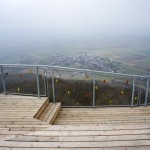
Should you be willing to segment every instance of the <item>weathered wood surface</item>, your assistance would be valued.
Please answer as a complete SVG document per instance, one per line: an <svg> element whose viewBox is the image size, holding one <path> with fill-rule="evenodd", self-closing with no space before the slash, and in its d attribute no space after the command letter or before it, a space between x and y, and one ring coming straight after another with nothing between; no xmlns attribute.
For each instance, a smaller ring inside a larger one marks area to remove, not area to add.
<svg viewBox="0 0 150 150"><path fill-rule="evenodd" d="M82 125L81 124L87 125L85 124L149 124L150 122L150 108L149 106L147 107L137 107L133 108L127 107L115 108L117 107L105 108L98 108L94 109L86 108L62 108L57 117L55 120L54 124L59 125L78 124Z"/></svg>
<svg viewBox="0 0 150 150"><path fill-rule="evenodd" d="M28 133L32 131L36 131L41 130L49 126L47 123L39 121L39 120L33 118L34 114L38 111L41 106L46 100L48 98L41 98L26 96L7 95L0 94L0 140L10 137L12 136L10 135L20 135Z"/></svg>
<svg viewBox="0 0 150 150"><path fill-rule="evenodd" d="M70 148L65 148L67 147L63 148L59 148L61 147L56 148L52 147L54 148L48 147L50 148L46 148L40 147L41 148L35 147L37 148L32 147L26 148L19 148L13 147L9 148L9 147L3 149L2 147L2 150L23 150L21 149L26 150L150 150L149 147L150 146L138 146L136 147L115 147L109 148L111 147L107 148L99 148L101 147L97 148L86 148L88 147L84 148L72 148L74 147Z"/></svg>
<svg viewBox="0 0 150 150"><path fill-rule="evenodd" d="M7 97L0 95L0 150L94 150L150 150L150 107L122 108L99 108L95 109L89 108L62 108L59 112L60 105L54 105L50 104L43 99L34 98L30 97L26 101L24 96L23 101L16 96ZM55 116L53 120L55 125L51 125L44 121L48 121L52 119L50 114L53 114ZM34 115L41 119L42 121L33 118Z"/></svg>
<svg viewBox="0 0 150 150"><path fill-rule="evenodd" d="M48 99L41 107L37 113L35 114L34 118L35 118L42 121L46 122L50 124L54 124L53 123L59 112L61 107L61 103L57 103L53 104L48 102Z"/></svg>

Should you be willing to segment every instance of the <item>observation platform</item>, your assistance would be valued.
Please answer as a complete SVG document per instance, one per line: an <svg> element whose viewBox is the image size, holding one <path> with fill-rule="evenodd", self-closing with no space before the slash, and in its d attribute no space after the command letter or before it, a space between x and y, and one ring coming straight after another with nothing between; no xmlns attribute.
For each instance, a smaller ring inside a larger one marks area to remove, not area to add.
<svg viewBox="0 0 150 150"><path fill-rule="evenodd" d="M48 102L47 98L40 98L28 96L6 95L0 94L0 150L67 150L94 150L92 149L101 150L150 150L150 106L144 107L144 106L129 108L131 107L122 107L92 108L61 108L61 104L57 103L53 104Z"/></svg>

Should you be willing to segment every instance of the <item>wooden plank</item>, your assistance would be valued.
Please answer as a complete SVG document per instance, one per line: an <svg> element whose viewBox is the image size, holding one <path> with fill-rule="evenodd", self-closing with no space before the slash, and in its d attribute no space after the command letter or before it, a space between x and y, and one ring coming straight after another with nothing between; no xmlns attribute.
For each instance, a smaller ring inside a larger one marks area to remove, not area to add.
<svg viewBox="0 0 150 150"><path fill-rule="evenodd" d="M9 139L15 138L15 137L14 133L13 135L5 135L5 137L1 138L0 141L7 141Z"/></svg>
<svg viewBox="0 0 150 150"><path fill-rule="evenodd" d="M64 116L62 115L66 116L64 115L68 116L77 115L77 114L82 115L86 115L87 114L92 116L93 115L100 115L104 116L107 115L111 116L122 115L128 116L130 114L131 116L131 113L133 113L133 115L137 115L150 114L150 112L146 111L148 112L136 111L138 112L117 112L118 113L114 112L97 112L99 111L91 112L82 111L80 112L75 112L71 111L73 112L70 111L68 115L67 111L65 112L61 110L60 113L60 115Z"/></svg>
<svg viewBox="0 0 150 150"><path fill-rule="evenodd" d="M150 121L140 120L141 121L137 120L133 121L135 120L130 121L126 120L126 121L121 120L123 121L114 121L116 120L110 121L100 121L102 122L98 121L81 121L83 120L79 121L71 121L73 120L67 121L62 121L64 120L61 121L57 120L57 117L54 123L54 124L58 125L56 124L124 124L131 123L135 124L139 123L146 124L150 124Z"/></svg>
<svg viewBox="0 0 150 150"><path fill-rule="evenodd" d="M124 108L126 107L118 108L120 107L113 107L99 108L94 108L96 109L90 108L62 108L62 110L63 112L68 111L69 112L70 111L79 112L83 111L94 112L98 111L101 112L126 112L127 111L132 112L136 112L137 110L142 111L149 111L150 110L150 106L145 107L141 108L142 106L138 107L131 108L129 107Z"/></svg>
<svg viewBox="0 0 150 150"><path fill-rule="evenodd" d="M112 123L108 122L101 123L95 122L66 122L68 123L64 122L59 122L55 123L55 122L52 124L57 125L74 125L72 124L77 125L81 125L79 124L83 125L87 125L88 124L92 126L96 124L97 125L101 124L104 125L109 125L113 124L114 125L118 125L118 123L114 123L110 122ZM129 124L134 125L138 124L137 123L129 122L123 122L125 123L120 123L121 126L121 124L126 125L131 125ZM140 125L143 124L141 125L146 124L148 123L141 123L142 122L138 123Z"/></svg>
<svg viewBox="0 0 150 150"><path fill-rule="evenodd" d="M0 118L0 125L1 123L1 122L14 121L21 121L19 122L24 121L28 121L26 122L32 121L37 122L41 122L41 121L31 117L29 118L25 118L19 117L21 118Z"/></svg>
<svg viewBox="0 0 150 150"><path fill-rule="evenodd" d="M13 98L15 99L10 98L12 99L3 99L5 100L0 99L0 103L2 104L6 104L10 102L11 103L15 104L19 104L19 102L26 103L24 104L30 103L28 104L35 102L33 101L37 102L37 104L43 103L44 101L45 99L46 101L46 98L42 100L38 99L39 100L35 99L29 99L25 98L23 99L19 99Z"/></svg>
<svg viewBox="0 0 150 150"><path fill-rule="evenodd" d="M132 116L131 115L131 113L120 113L122 114L116 113L111 112L113 113L104 113L106 114L100 113L95 113L97 112L93 113L90 113L86 112L88 113L84 112L80 113L68 112L62 113L62 111L60 111L59 116L62 117L66 117L64 116L68 117L66 116L70 117L85 116L92 116L90 117L95 116L100 116L105 117L106 116L111 117L115 117L119 116L117 117L124 116L129 116L130 117L135 116L140 116L149 115L150 113L141 113L140 111L137 113L132 113Z"/></svg>
<svg viewBox="0 0 150 150"><path fill-rule="evenodd" d="M55 123L54 121L53 125L92 125L90 126L99 125L118 125L118 123L101 123L103 124L99 123L95 122L96 123L89 123L85 122L81 123L73 122L75 123L67 123L63 122L65 123L60 123L60 122L55 124ZM141 125L148 124L146 123L140 123L142 122L138 123L133 123L128 122L124 123L120 123L121 126L121 124L126 125L136 125L137 124Z"/></svg>
<svg viewBox="0 0 150 150"><path fill-rule="evenodd" d="M80 141L85 142L97 142L95 141L99 142L106 141L104 142L113 141L122 141L139 140L150 140L150 134L146 134L142 135L142 134L140 135L123 135L115 136L117 135L111 136L86 136L70 137L72 136L64 137L60 137L62 136L57 137L43 136L39 135L41 136L31 136L27 135L29 136L24 135L9 139L7 141L25 142L82 142Z"/></svg>
<svg viewBox="0 0 150 150"><path fill-rule="evenodd" d="M83 131L88 130L92 131L111 130L131 130L140 129L138 130L146 129L150 129L150 124L136 125L138 124L134 125L116 125L110 124L112 125L91 125L93 126L89 125L60 125L62 126L58 125L54 125L47 127L49 128L47 128L43 130L49 131L53 130L53 131L57 130L66 131L66 130L73 131L73 130L77 131L81 131L81 130Z"/></svg>
<svg viewBox="0 0 150 150"><path fill-rule="evenodd" d="M20 126L22 125L17 125L20 127L10 127L9 129L10 131L21 130L19 131L23 130L21 131L27 130L31 130L33 131L39 129L44 129L44 131L48 131L48 132L53 130L54 131L61 131L59 130L64 131L68 131L66 130L73 131L87 131L85 130L94 131L100 131L98 130L102 131L101 130L105 131L116 130L133 130L138 129L136 130L150 129L148 128L137 128L133 129L129 128L116 128L118 127L114 128L105 127L97 129L85 128L87 126L82 127L86 129L78 128L80 129L71 127L69 128L68 126L68 129L62 128L56 128L56 129L52 127L48 128L50 126L36 125L31 126L27 125L23 127Z"/></svg>
<svg viewBox="0 0 150 150"><path fill-rule="evenodd" d="M96 119L89 119L91 118L84 120L86 119L81 120L83 119L61 119L63 118L59 119L58 118L55 120L55 124L57 122L82 122L80 123L84 122L82 123L86 122L93 123L91 122L95 123L93 122L98 123L99 123L99 124L107 122L110 123L117 123L121 122L119 123L128 122L135 122L133 123L137 122L135 123L140 122L144 122L147 123L145 122L149 123L150 121L150 119L140 119L142 120L138 119L135 120L131 119L124 119L126 120L120 119L115 119L117 120L113 119L98 119L100 118Z"/></svg>
<svg viewBox="0 0 150 150"><path fill-rule="evenodd" d="M19 134L20 135L30 133L27 131L0 131L0 135L6 135Z"/></svg>
<svg viewBox="0 0 150 150"><path fill-rule="evenodd" d="M107 147L105 148L113 147L117 147L134 146L141 146L145 145L146 146L150 146L150 140L136 140L132 141L117 141L101 142L20 142L0 141L0 147L17 147L21 148L28 147L28 148L33 147L37 147L41 148L41 147L45 148L44 147L48 148L53 147L51 148L55 147L59 148L58 147L70 148L74 147L74 148L78 147L79 148L83 148L81 147L85 148L89 147L90 148L102 148Z"/></svg>
<svg viewBox="0 0 150 150"><path fill-rule="evenodd" d="M48 110L45 115L42 119L42 121L45 121L45 123L47 119L51 113L55 106L55 104L49 104L48 109Z"/></svg>
<svg viewBox="0 0 150 150"><path fill-rule="evenodd" d="M24 148L20 148L12 147L10 148L6 147L2 147L1 146L2 150L23 150L21 149L26 150L94 150L92 149L97 150L149 150L149 146L139 146L131 147L125 146L127 147L117 147L109 148L111 147L107 148L87 148L89 147L85 148L44 148L40 147L42 148L36 148L38 147L35 148L33 147L27 148L28 147Z"/></svg>
<svg viewBox="0 0 150 150"><path fill-rule="evenodd" d="M136 116L128 117L124 116L126 117L121 116L123 117L119 116L121 117L109 117L105 116L107 117L96 116L92 117L88 116L80 116L76 117L78 116L74 117L64 117L66 116L62 117L57 116L57 119L72 120L97 120L95 119L104 120L134 120L132 119L136 120L140 120L138 119L142 120L140 119L145 120L150 120L150 116L144 116L140 117Z"/></svg>
<svg viewBox="0 0 150 150"><path fill-rule="evenodd" d="M9 135L0 135L0 140L2 140Z"/></svg>
<svg viewBox="0 0 150 150"><path fill-rule="evenodd" d="M9 131L31 131L29 132L33 131L37 131L42 130L45 128L41 125L40 127L28 127L20 128L22 127L16 128L10 128Z"/></svg>
<svg viewBox="0 0 150 150"><path fill-rule="evenodd" d="M9 131L9 128L0 128L0 131Z"/></svg>
<svg viewBox="0 0 150 150"><path fill-rule="evenodd" d="M89 112L91 111L82 111L76 112L78 111L74 112L76 111L68 111L70 113L71 112L73 114L87 114L85 113L90 114L91 114L91 115L95 113L96 114L105 114L103 115L107 114L114 115L115 114L119 114L117 115L121 114L125 114L124 113L130 114L133 113L134 114L138 114L143 113L141 114L147 113L145 114L150 113L149 109L148 111L135 110L138 112L130 111L126 110L128 111L125 111L121 112L123 111L117 112L113 111L115 112L111 111L108 112L94 111ZM61 113L64 114L68 113L67 112L67 111L62 111L61 109Z"/></svg>
<svg viewBox="0 0 150 150"><path fill-rule="evenodd" d="M19 102L22 104L12 104L14 103L10 104L11 103L7 104L0 104L0 108L5 109L12 108L12 109L16 106L17 106L16 109L22 108L26 108L34 106L33 108L34 110L34 107L39 108L41 108L39 107L43 104L42 103L36 104L32 104L30 103L26 104ZM36 103L35 101L34 103Z"/></svg>
<svg viewBox="0 0 150 150"><path fill-rule="evenodd" d="M69 121L73 121L71 122L78 121L82 121L80 122L84 121L82 122L86 121L91 122L93 121L98 122L96 121L100 122L111 121L109 122L113 121L117 122L121 121L120 122L124 121L135 122L139 122L137 121L142 122L140 121L144 122L142 121L146 122L149 122L150 120L150 119L146 118L147 119L143 118L145 119L136 119L134 120L133 118L129 119L124 119L120 118L116 119L111 118L113 119L108 119L94 118L84 118L86 119L82 118L84 119L80 118L79 119L77 118L63 118L65 119L61 118L56 118L56 121L67 121L65 122Z"/></svg>
<svg viewBox="0 0 150 150"><path fill-rule="evenodd" d="M59 112L60 116L78 116L76 115L80 116L84 116L82 115L88 116L86 115L93 116L100 116L98 115L105 116L111 116L109 117L113 116L111 117L115 116L113 117L118 116L131 116L131 113L119 113L121 114L117 113L112 113L114 114L110 113L111 114L107 113L103 114L104 113L95 113L97 112L93 113L87 113L89 112L85 113L87 112L79 113L75 113L69 112L69 113L68 115L66 111L65 113L60 112L60 114ZM149 115L150 113L150 112L146 113L141 113L140 111L137 113L133 113L132 112L133 116L138 116Z"/></svg>
<svg viewBox="0 0 150 150"><path fill-rule="evenodd" d="M37 107L41 106L42 103L40 103L34 104L36 103L35 101L32 105L32 103L27 103L29 104L21 103L20 101L20 104L12 104L14 103L10 104L11 103L7 104L1 104L2 108L9 108L10 107L19 106L23 108L23 106L28 107L34 106Z"/></svg>
<svg viewBox="0 0 150 150"><path fill-rule="evenodd" d="M38 119L41 120L42 120L48 111L50 107L49 103L47 106L41 114Z"/></svg>
<svg viewBox="0 0 150 150"><path fill-rule="evenodd" d="M3 109L3 111L1 108L0 112L6 112L10 113L15 111L16 112L36 112L38 110L36 109L32 109L31 111L31 108L25 108L19 109L21 108L17 109L14 109L16 108L9 110L11 108L7 109Z"/></svg>
<svg viewBox="0 0 150 150"><path fill-rule="evenodd" d="M49 102L48 98L43 104L38 111L34 116L34 118L38 119L45 109L49 103Z"/></svg>
<svg viewBox="0 0 150 150"><path fill-rule="evenodd" d="M46 124L42 125L38 125L34 124L36 125L0 125L1 128L27 128L25 127L30 128L30 127L35 128L33 127L37 128L42 127L44 128L47 127L47 128L51 126L52 125Z"/></svg>
<svg viewBox="0 0 150 150"><path fill-rule="evenodd" d="M118 111L119 109L119 111L122 110L135 110L139 109L137 110L141 109L145 109L143 110L148 109L150 108L150 106L144 107L146 106L141 106L139 107L132 107L134 108L129 107L107 107L95 108L96 109L90 108L62 108L62 112L64 110L68 111L73 109L74 110L78 111L79 110L80 111L85 110L89 111L90 109L91 111L100 110L102 111L103 109L104 111L111 110L116 110L116 109L117 108Z"/></svg>
<svg viewBox="0 0 150 150"><path fill-rule="evenodd" d="M12 98L10 99L14 98L18 98L23 99L23 98L30 99L45 99L47 97L39 97L41 98L38 97L30 96L16 95L1 95L0 93L0 99Z"/></svg>
<svg viewBox="0 0 150 150"><path fill-rule="evenodd" d="M105 115L107 114L112 115L119 114L117 115L121 114L125 114L125 113L129 114L133 113L134 114L138 114L143 113L141 114L147 113L145 114L150 113L150 111L145 111L137 110L137 112L131 111L125 111L123 112L119 111L121 112L117 112L113 111L115 112L111 111L107 112L95 111L89 112L91 111L77 111L79 112L72 111L68 111L69 112L68 116L71 112L71 114L92 114L90 115L94 114L98 114L96 115L100 114ZM61 109L61 114L67 114L67 111L63 111Z"/></svg>
<svg viewBox="0 0 150 150"><path fill-rule="evenodd" d="M127 112L121 113L114 113L116 112L112 113L114 112L110 113L106 113L94 112L90 113L88 112L84 112L84 111L79 113L75 113L70 111L71 112L63 112L61 110L58 116L63 117L68 116L69 117L84 116L92 116L90 117L95 116L99 116L106 117L104 116L113 117L128 116L130 117L134 116L140 116L149 115L150 113L150 112L146 113L143 113L139 111L137 112L139 113L135 112L137 113L132 113L132 116L131 115L131 113L125 113Z"/></svg>
<svg viewBox="0 0 150 150"><path fill-rule="evenodd" d="M103 131L92 131L86 130L88 131L60 131L62 130L58 131L42 131L32 132L26 135L36 135L51 136L98 136L102 135L100 136L105 135L103 136L110 135L129 135L144 134L150 134L150 129L144 129L142 130L119 130Z"/></svg>
<svg viewBox="0 0 150 150"><path fill-rule="evenodd" d="M31 122L30 120L29 122L23 121L19 122L15 121L4 121L6 122L1 122L0 124L3 125L7 125L5 124L10 125L44 125L48 123L44 122L39 121L41 122L33 121Z"/></svg>
<svg viewBox="0 0 150 150"><path fill-rule="evenodd" d="M56 120L55 119L57 116L61 108L61 103L57 103L56 102L55 107L52 111L50 115L46 121L47 122L50 124L54 124L52 123Z"/></svg>

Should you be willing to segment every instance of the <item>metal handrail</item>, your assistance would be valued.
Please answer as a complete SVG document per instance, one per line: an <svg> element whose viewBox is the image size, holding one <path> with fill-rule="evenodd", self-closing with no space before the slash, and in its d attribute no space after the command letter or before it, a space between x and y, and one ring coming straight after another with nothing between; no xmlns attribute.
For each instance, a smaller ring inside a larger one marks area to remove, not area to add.
<svg viewBox="0 0 150 150"><path fill-rule="evenodd" d="M18 64L0 64L1 74L3 89L3 91L6 95L6 91L5 78L3 72L3 68L23 68L35 68L36 70L37 89L38 97L42 96L40 94L39 77L39 69L43 69L44 71L44 76L45 74L44 80L46 79L46 81L44 81L45 94L45 95L49 96L48 84L47 79L48 71L51 71L52 73L52 82L53 100L54 104L55 102L55 87L54 76L54 72L55 70L62 71L75 72L75 71L79 72L90 73L93 75L93 109L95 106L95 75L102 75L116 77L127 77L133 79L132 96L131 103L131 107L135 106L134 105L133 103L134 99L135 83L135 79L146 80L146 84L145 101L145 106L147 106L147 102L149 89L150 75L140 76L142 75L135 75L119 73L107 72L102 71L98 71L86 69L71 68L65 67L54 66L46 65L36 65Z"/></svg>
<svg viewBox="0 0 150 150"><path fill-rule="evenodd" d="M9 67L26 67L24 68L29 67L37 68L35 67L42 68L47 68L59 70L65 71L63 70L72 71L78 71L83 72L92 73L96 72L94 73L99 74L110 75L115 76L129 77L144 78L150 78L150 75L145 76L137 75L128 74L118 73L109 72L99 71L92 70L86 69L80 69L76 68L64 67L57 66L43 65L35 65L19 64L0 64L0 66Z"/></svg>

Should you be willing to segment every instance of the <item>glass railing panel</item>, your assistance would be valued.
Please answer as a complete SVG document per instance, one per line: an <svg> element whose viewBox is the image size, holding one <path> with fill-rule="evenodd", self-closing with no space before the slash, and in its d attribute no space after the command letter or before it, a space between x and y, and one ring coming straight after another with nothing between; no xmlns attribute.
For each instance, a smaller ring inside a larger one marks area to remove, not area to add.
<svg viewBox="0 0 150 150"><path fill-rule="evenodd" d="M103 106L108 105L106 106L117 105L123 106L126 105L131 105L132 91L132 78L120 77L115 77L107 75L96 75L96 83L95 87L96 99L96 106Z"/></svg>
<svg viewBox="0 0 150 150"><path fill-rule="evenodd" d="M1 94L4 90L3 89L2 81L2 77L0 73L0 92Z"/></svg>
<svg viewBox="0 0 150 150"><path fill-rule="evenodd" d="M150 106L150 84L149 82L148 94L148 100L147 101Z"/></svg>
<svg viewBox="0 0 150 150"><path fill-rule="evenodd" d="M62 106L92 106L93 92L93 78L92 74L84 72L74 71L63 71L55 70L54 73L55 92L56 103L57 102L61 102L62 104Z"/></svg>
<svg viewBox="0 0 150 150"><path fill-rule="evenodd" d="M6 87L6 91L7 93L24 94L30 94L37 95L37 88L36 73L36 69L34 68L30 68L8 67L4 67L3 70L5 83Z"/></svg>

